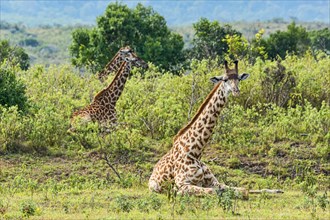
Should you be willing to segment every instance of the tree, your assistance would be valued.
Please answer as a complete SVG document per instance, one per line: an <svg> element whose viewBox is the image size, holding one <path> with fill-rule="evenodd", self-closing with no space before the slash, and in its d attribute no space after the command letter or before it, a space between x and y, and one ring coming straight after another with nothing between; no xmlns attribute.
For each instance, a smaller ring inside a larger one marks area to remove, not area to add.
<svg viewBox="0 0 330 220"><path fill-rule="evenodd" d="M25 95L25 86L21 81L16 78L15 71L15 67L11 67L7 66L4 62L0 66L0 105L6 106L8 107L17 105L19 110L25 110L27 102L27 98Z"/></svg>
<svg viewBox="0 0 330 220"><path fill-rule="evenodd" d="M309 36L311 40L311 44L313 51L320 50L330 55L330 32L329 28L323 28L325 29L313 31L309 32Z"/></svg>
<svg viewBox="0 0 330 220"><path fill-rule="evenodd" d="M5 59L13 65L19 65L22 70L27 70L29 67L29 57L25 52L23 48L19 47L11 47L9 41L5 40L1 40L0 43L0 63L2 63Z"/></svg>
<svg viewBox="0 0 330 220"><path fill-rule="evenodd" d="M269 58L274 59L279 55L283 60L285 57L287 52L292 53L299 55L304 54L310 45L310 40L308 36L308 33L304 27L300 26L299 27L293 22L287 26L287 31L278 31L270 35L268 39L263 41L263 45L264 45L268 54Z"/></svg>
<svg viewBox="0 0 330 220"><path fill-rule="evenodd" d="M218 55L218 57L223 58L224 54L228 51L229 47L227 41L223 39L231 37L229 36L234 36L241 37L241 33L235 30L229 25L221 26L218 21L210 22L207 18L202 18L196 23L192 25L195 31L195 35L192 41L192 48L189 52L190 58L195 58L200 60L203 59L215 59Z"/></svg>
<svg viewBox="0 0 330 220"><path fill-rule="evenodd" d="M183 55L182 51L184 44L182 37L178 34L171 32L167 26L165 19L150 7L145 7L141 4L137 4L135 8L131 9L124 5L117 2L109 4L103 15L97 18L97 26L91 29L85 28L76 29L72 34L73 41L70 50L72 57L72 62L75 66L82 67L87 67L94 72L101 70L121 47L128 45L134 48L139 57L147 61L149 61L162 68L167 69L173 68L183 61Z"/></svg>

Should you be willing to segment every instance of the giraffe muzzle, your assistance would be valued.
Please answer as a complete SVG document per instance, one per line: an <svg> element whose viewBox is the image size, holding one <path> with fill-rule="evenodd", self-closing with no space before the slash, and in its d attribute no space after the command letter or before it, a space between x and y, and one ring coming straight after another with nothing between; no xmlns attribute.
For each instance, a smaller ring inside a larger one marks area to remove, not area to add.
<svg viewBox="0 0 330 220"><path fill-rule="evenodd" d="M233 96L239 96L240 94L240 90L233 90L232 92Z"/></svg>

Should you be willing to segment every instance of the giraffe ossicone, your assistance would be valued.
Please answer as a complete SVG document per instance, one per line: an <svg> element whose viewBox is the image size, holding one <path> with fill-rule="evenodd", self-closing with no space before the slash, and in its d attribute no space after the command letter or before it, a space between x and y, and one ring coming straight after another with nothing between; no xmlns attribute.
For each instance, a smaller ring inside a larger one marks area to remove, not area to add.
<svg viewBox="0 0 330 220"><path fill-rule="evenodd" d="M235 62L235 69L230 69L225 61L225 74L222 76L217 76L210 79L215 83L215 86L206 98L195 115L190 122L177 133L173 140L173 145L169 152L162 157L157 163L154 168L151 176L149 180L149 190L156 192L162 192L168 181L175 184L179 193L200 195L209 194L215 194L218 190L230 188L224 184L220 184L209 168L201 161L202 152L205 145L209 139L215 126L220 113L227 101L230 93L236 96L239 95L239 82L248 78L249 74L245 73L238 75L238 62ZM230 187L241 192L246 198L248 191L243 188L235 187Z"/></svg>

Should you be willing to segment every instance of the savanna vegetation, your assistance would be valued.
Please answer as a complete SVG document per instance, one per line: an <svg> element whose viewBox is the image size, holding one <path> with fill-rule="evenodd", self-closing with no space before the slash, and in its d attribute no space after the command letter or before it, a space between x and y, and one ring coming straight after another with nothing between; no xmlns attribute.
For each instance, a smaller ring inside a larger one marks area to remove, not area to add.
<svg viewBox="0 0 330 220"><path fill-rule="evenodd" d="M170 219L269 218L284 219L329 219L330 117L330 66L328 29L309 31L291 22L286 31L275 32L266 38L261 30L257 32L253 41L249 42L241 33L230 26L223 26L219 23L202 19L194 25L196 33L188 49L179 51L184 59L166 62L172 56L156 61L147 59L150 55L147 50L138 48L161 48L162 43L150 43L155 39L163 42L160 37L146 36L149 41L134 41L128 35L124 43L132 43L137 49L137 53L149 61L149 69L145 71L134 69L122 95L117 104L118 124L110 133L104 133L96 122L79 126L75 134L67 133L73 111L90 103L96 93L112 81L113 75L102 84L93 73L95 69L75 63L45 66L36 64L24 68L19 61L28 61L15 53L16 48L2 41L1 54L0 88L0 217L6 219L32 218L37 219ZM206 147L202 160L209 166L220 181L232 186L239 186L252 189L267 188L280 188L286 192L281 195L251 195L249 200L242 200L231 190L212 196L201 197L178 196L170 186L165 194L155 194L148 191L147 182L153 167L160 157L170 149L173 137L192 117L212 87L209 78L223 73L222 61L240 59L239 71L250 73L250 78L241 83L241 97L231 97L219 120L211 140ZM98 20L98 27L73 30L71 51L75 47L90 60L99 44L95 42L78 47L75 36L86 36L86 42L92 42L90 36L103 37L101 25L116 23L115 16L108 13L111 7L123 8L128 18L140 23L145 18L150 22L159 15L151 9L140 5L133 9L113 3ZM109 45L109 54L98 54L101 67L121 43ZM165 24L162 32L183 41L179 34L172 34ZM31 40L21 42L37 49L41 44ZM216 39L207 34L211 29L223 37ZM288 47L274 48L270 45L281 45L284 41ZM84 56L72 56L82 62ZM174 66L161 65L161 61ZM145 22L146 29L152 24ZM276 56L271 52L278 50ZM26 54L20 50L19 54Z"/></svg>

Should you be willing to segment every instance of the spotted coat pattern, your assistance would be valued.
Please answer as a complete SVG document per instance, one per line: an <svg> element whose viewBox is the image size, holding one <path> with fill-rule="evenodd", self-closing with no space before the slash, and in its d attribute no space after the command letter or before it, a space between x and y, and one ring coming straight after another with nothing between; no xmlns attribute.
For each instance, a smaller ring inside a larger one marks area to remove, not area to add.
<svg viewBox="0 0 330 220"><path fill-rule="evenodd" d="M238 84L237 62L236 69L229 69L226 62L225 82L223 76L217 83L204 102L200 107L197 113L187 126L180 130L174 139L173 146L168 153L161 158L155 166L149 181L149 190L162 193L167 183L175 183L179 193L196 194L196 195L211 194L215 193L218 188L223 189L228 187L224 184L220 184L210 170L201 160L203 148L209 139L216 124L217 119L227 100L230 92L236 95L239 93ZM246 190L242 188L233 188L244 193L242 194L247 194Z"/></svg>
<svg viewBox="0 0 330 220"><path fill-rule="evenodd" d="M95 96L91 104L73 113L71 120L71 125L73 128L74 121L79 118L86 122L91 121L96 121L103 125L110 125L115 124L117 120L115 107L117 102L119 98L122 93L131 70L133 66L148 68L147 63L141 59L132 55L133 56L126 57L124 62L121 65L115 77L112 82Z"/></svg>
<svg viewBox="0 0 330 220"><path fill-rule="evenodd" d="M107 64L104 69L97 74L98 77L101 82L103 82L106 78L106 77L112 73L117 73L123 63L124 62L126 57L129 56L137 57L137 56L129 46L127 46L119 49L119 50L115 55Z"/></svg>

